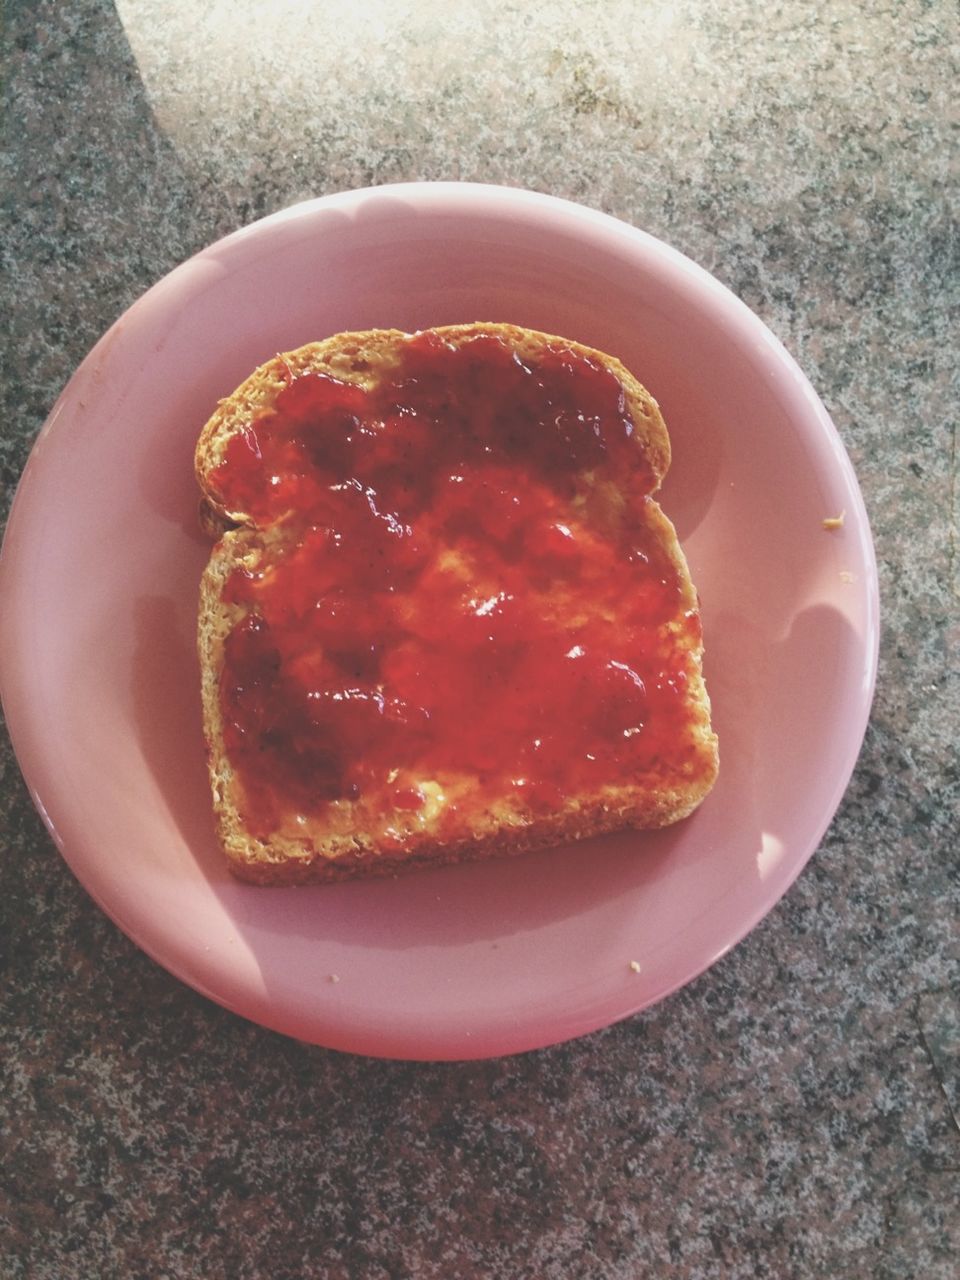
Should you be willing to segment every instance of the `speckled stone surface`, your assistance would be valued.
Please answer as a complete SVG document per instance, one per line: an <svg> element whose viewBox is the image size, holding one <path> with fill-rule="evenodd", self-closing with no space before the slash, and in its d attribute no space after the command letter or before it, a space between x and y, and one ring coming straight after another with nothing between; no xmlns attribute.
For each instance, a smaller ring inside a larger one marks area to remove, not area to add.
<svg viewBox="0 0 960 1280"><path fill-rule="evenodd" d="M348 1277L632 1278L955 1277L960 1253L960 882L958 515L960 23L953 0L627 3L351 3L10 0L5 8L2 228L6 310L0 460L5 510L35 434L72 370L101 333L150 284L214 237L307 195L402 179L453 178L529 186L597 206L669 240L727 282L785 341L826 401L856 466L874 529L885 612L878 694L860 765L823 845L787 897L740 946L689 987L646 1014L572 1044L515 1058L464 1065L401 1064L352 1058L280 1039L215 1007L157 968L106 920L69 875L34 812L5 737L0 748L0 937L3 969L0 1068L0 1275L5 1279Z"/></svg>

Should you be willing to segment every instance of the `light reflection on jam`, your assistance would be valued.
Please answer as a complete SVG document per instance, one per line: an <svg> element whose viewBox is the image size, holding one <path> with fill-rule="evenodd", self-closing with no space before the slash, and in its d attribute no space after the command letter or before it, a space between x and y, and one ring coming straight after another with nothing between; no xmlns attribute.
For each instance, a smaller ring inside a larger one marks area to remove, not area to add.
<svg viewBox="0 0 960 1280"><path fill-rule="evenodd" d="M245 788L251 826L267 834L287 812L316 813L334 799L374 796L384 810L416 811L424 801L419 781L466 773L478 779L478 800L514 787L534 810L554 806L564 795L622 782L683 750L684 654L662 656L656 628L679 613L677 574L646 527L646 497L635 498L627 516L585 517L581 499L600 475L641 496L650 484L616 378L590 360L562 349L543 355L535 367L525 365L496 337L480 336L455 349L428 333L409 342L394 377L371 393L322 374L297 376L246 432L234 436L212 480L227 510L244 511L260 526L279 525L279 547L254 575L237 568L226 586L226 597L251 611L227 639L221 690L227 753ZM699 635L699 617L687 614L689 633Z"/></svg>

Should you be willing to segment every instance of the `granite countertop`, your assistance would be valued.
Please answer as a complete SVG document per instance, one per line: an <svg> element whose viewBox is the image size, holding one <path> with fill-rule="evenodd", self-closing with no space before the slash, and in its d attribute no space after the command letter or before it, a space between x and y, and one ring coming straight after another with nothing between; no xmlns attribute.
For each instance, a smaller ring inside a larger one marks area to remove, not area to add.
<svg viewBox="0 0 960 1280"><path fill-rule="evenodd" d="M0 943L2 947L0 1277L55 1280L101 1277L482 1277L541 1280L604 1277L954 1277L960 1250L960 1075L958 469L960 270L957 95L960 25L953 0L656 3L592 0L367 3L12 0L5 9L2 228L7 297L0 460L5 512L34 438L69 375L102 332L148 286L215 237L306 196L405 179L475 180L531 187L595 206L666 239L716 274L761 316L797 358L829 408L858 473L876 541L883 606L879 686L859 766L822 845L790 892L746 940L690 986L643 1014L576 1042L511 1058L453 1065L374 1061L307 1046L264 1031L205 1000L153 963L107 920L66 870L31 803L6 737L0 746Z"/></svg>

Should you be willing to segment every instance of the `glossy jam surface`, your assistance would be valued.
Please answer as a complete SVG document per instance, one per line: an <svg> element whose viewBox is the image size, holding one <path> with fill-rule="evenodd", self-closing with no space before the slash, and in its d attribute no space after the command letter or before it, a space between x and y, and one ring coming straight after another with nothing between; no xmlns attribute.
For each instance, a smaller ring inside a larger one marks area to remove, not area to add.
<svg viewBox="0 0 960 1280"><path fill-rule="evenodd" d="M234 436L213 479L228 510L243 511L270 536L257 571L234 570L225 595L248 612L227 638L221 692L227 752L244 785L252 827L268 833L286 814L319 814L333 800L367 798L385 815L416 813L425 802L421 781L467 776L475 803L517 792L534 811L553 807L565 796L627 781L685 751L683 692L689 656L664 640L662 627L679 617L690 639L699 638L699 615L684 611L678 576L650 531L649 479L616 379L596 363L561 349L527 366L497 338L480 336L456 349L427 333L408 343L400 366L372 392L319 373L297 376L245 433Z"/></svg>

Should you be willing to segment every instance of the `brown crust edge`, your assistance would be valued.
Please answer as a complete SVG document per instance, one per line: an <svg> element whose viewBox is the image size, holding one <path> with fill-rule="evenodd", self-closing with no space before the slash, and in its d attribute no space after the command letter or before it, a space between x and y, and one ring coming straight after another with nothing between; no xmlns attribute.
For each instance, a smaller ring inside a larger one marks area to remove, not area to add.
<svg viewBox="0 0 960 1280"><path fill-rule="evenodd" d="M659 808L655 811L639 807L627 812L609 809L599 803L582 812L576 830L550 816L524 827L507 829L493 835L450 843L440 850L392 854L360 849L354 855L341 855L333 859L318 851L311 857L280 862L252 861L235 857L230 849L226 850L230 869L236 878L246 883L267 887L286 887L339 882L360 877L369 878L395 876L416 870L520 855L553 847L558 848L627 829L653 830L671 825L689 816L698 806L712 785L712 778L705 784L702 795L685 795L683 810L662 806L670 811L665 817Z"/></svg>

